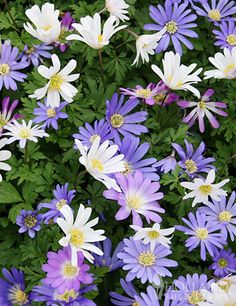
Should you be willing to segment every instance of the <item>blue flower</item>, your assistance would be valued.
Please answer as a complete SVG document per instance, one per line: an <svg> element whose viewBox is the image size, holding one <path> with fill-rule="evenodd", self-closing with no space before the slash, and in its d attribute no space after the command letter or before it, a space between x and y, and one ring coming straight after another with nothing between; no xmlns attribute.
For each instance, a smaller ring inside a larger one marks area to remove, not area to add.
<svg viewBox="0 0 236 306"><path fill-rule="evenodd" d="M36 237L35 236L35 232L41 231L40 230L41 228L42 216L40 213L39 215L37 210L33 211L29 210L30 211L22 210L18 216L16 218L16 224L21 227L20 228L18 232L21 233L28 231L29 236L32 238Z"/></svg>

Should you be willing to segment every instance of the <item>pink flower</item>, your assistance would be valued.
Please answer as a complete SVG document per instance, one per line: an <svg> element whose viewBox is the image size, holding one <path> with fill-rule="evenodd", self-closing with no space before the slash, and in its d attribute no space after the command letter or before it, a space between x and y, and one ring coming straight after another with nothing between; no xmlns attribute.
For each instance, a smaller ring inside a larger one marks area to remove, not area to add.
<svg viewBox="0 0 236 306"><path fill-rule="evenodd" d="M2 133L5 126L10 122L15 119L23 118L22 117L22 115L18 114L16 114L12 115L13 111L14 111L18 104L18 100L13 101L10 105L10 97L4 97L4 98L1 103L2 107L2 108L0 111L0 137Z"/></svg>

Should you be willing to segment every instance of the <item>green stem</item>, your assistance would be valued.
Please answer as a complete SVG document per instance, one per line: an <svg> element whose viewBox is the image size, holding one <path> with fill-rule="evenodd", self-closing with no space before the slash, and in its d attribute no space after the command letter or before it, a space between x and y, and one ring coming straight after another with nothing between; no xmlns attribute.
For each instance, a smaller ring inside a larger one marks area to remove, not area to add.
<svg viewBox="0 0 236 306"><path fill-rule="evenodd" d="M28 152L28 148L27 141L24 149L25 161L27 164L29 161Z"/></svg>
<svg viewBox="0 0 236 306"><path fill-rule="evenodd" d="M103 8L103 9L98 12L98 14L101 14L106 11L106 7Z"/></svg>
<svg viewBox="0 0 236 306"><path fill-rule="evenodd" d="M100 73L102 82L105 88L105 82L103 70L103 66L102 53L101 49L99 49L98 52L99 59Z"/></svg>
<svg viewBox="0 0 236 306"><path fill-rule="evenodd" d="M159 118L161 110L165 101L165 100L168 95L168 91L164 97L163 101L162 101L160 106L159 109L157 116Z"/></svg>
<svg viewBox="0 0 236 306"><path fill-rule="evenodd" d="M136 34L136 33L129 29L126 28L123 30L134 36L136 40L139 36Z"/></svg>

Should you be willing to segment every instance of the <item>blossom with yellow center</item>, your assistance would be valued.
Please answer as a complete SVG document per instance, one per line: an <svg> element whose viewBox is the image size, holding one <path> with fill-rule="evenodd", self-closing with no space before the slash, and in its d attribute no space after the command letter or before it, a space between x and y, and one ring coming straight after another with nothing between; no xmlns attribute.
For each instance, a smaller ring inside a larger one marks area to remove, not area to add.
<svg viewBox="0 0 236 306"><path fill-rule="evenodd" d="M160 234L158 231L154 230L150 231L147 233L148 237L152 240L157 238L161 235Z"/></svg>
<svg viewBox="0 0 236 306"><path fill-rule="evenodd" d="M79 293L77 292L73 289L67 290L67 288L63 294L60 294L56 295L56 297L59 301L63 301L68 303L69 302L74 299L78 297Z"/></svg>
<svg viewBox="0 0 236 306"><path fill-rule="evenodd" d="M232 34L228 36L227 36L226 40L230 46L236 46L236 35Z"/></svg>
<svg viewBox="0 0 236 306"><path fill-rule="evenodd" d="M130 209L138 210L140 207L142 203L139 197L135 196L130 196L129 198L128 196L127 203L127 204Z"/></svg>
<svg viewBox="0 0 236 306"><path fill-rule="evenodd" d="M218 260L218 264L221 268L225 268L228 264L227 260L224 258L222 258Z"/></svg>
<svg viewBox="0 0 236 306"><path fill-rule="evenodd" d="M62 208L63 207L66 205L67 205L67 200L63 199L59 200L56 204L57 211L58 209L60 211Z"/></svg>
<svg viewBox="0 0 236 306"><path fill-rule="evenodd" d="M53 76L52 76L50 80L49 88L55 90L59 90L63 82L63 80L62 76L61 76L57 74Z"/></svg>
<svg viewBox="0 0 236 306"><path fill-rule="evenodd" d="M76 276L78 272L78 268L75 266L74 266L70 263L66 263L63 267L63 275L67 277L68 278L72 278Z"/></svg>
<svg viewBox="0 0 236 306"><path fill-rule="evenodd" d="M46 113L48 118L52 118L56 116L56 112L55 109L49 108Z"/></svg>
<svg viewBox="0 0 236 306"><path fill-rule="evenodd" d="M91 164L92 168L97 170L101 172L102 172L104 168L102 162L100 160L96 159L91 159Z"/></svg>
<svg viewBox="0 0 236 306"><path fill-rule="evenodd" d="M212 190L212 186L210 185L206 185L208 184L204 185L203 185L199 187L199 189L203 194L208 195L210 194Z"/></svg>
<svg viewBox="0 0 236 306"><path fill-rule="evenodd" d="M191 174L195 173L197 170L197 165L192 159L188 160L190 159L187 159L184 164L185 164L186 168L187 171Z"/></svg>
<svg viewBox="0 0 236 306"><path fill-rule="evenodd" d="M72 229L70 232L71 237L70 238L70 242L73 246L78 247L80 247L84 242L84 235L82 231L78 229L74 228L76 229Z"/></svg>
<svg viewBox="0 0 236 306"><path fill-rule="evenodd" d="M140 264L146 267L148 266L152 266L155 262L156 260L156 256L151 252L143 252L138 256L138 260L139 264Z"/></svg>
<svg viewBox="0 0 236 306"><path fill-rule="evenodd" d="M17 304L23 305L28 302L27 296L25 292L24 292L20 289L19 289L13 294L15 295L14 298Z"/></svg>
<svg viewBox="0 0 236 306"><path fill-rule="evenodd" d="M189 303L190 304L194 305L198 305L198 303L205 301L205 299L201 293L202 292L196 291L192 291L190 295L188 295L187 299Z"/></svg>
<svg viewBox="0 0 236 306"><path fill-rule="evenodd" d="M110 120L112 127L116 128L120 128L124 123L124 117L120 114L113 114L110 119Z"/></svg>
<svg viewBox="0 0 236 306"><path fill-rule="evenodd" d="M204 240L208 238L208 230L205 228L199 228L196 230L196 234L197 238L202 239L200 240Z"/></svg>
<svg viewBox="0 0 236 306"><path fill-rule="evenodd" d="M10 70L10 66L7 64L0 64L0 75L4 76L9 74Z"/></svg>
<svg viewBox="0 0 236 306"><path fill-rule="evenodd" d="M206 102L204 101L200 101L199 103L198 101L198 105L203 111L206 107Z"/></svg>
<svg viewBox="0 0 236 306"><path fill-rule="evenodd" d="M131 173L132 173L132 169L131 165L127 162L124 162L125 166L125 170L121 172L122 174L127 175Z"/></svg>
<svg viewBox="0 0 236 306"><path fill-rule="evenodd" d="M149 88L145 89L140 89L136 91L136 95L141 98L146 98L151 97L149 96L153 93L152 92Z"/></svg>
<svg viewBox="0 0 236 306"><path fill-rule="evenodd" d="M26 227L30 228L34 227L37 223L38 222L36 217L32 216L33 215L29 215L24 219L24 223Z"/></svg>
<svg viewBox="0 0 236 306"><path fill-rule="evenodd" d="M215 21L219 21L221 18L221 14L219 10L215 9L211 10L210 10L208 14L209 17Z"/></svg>
<svg viewBox="0 0 236 306"><path fill-rule="evenodd" d="M230 222L232 217L232 214L228 211L222 211L219 215L219 220L222 222Z"/></svg>
<svg viewBox="0 0 236 306"><path fill-rule="evenodd" d="M177 32L178 31L178 27L177 23L173 20L169 21L171 22L167 22L165 26L166 30L169 34L173 34Z"/></svg>

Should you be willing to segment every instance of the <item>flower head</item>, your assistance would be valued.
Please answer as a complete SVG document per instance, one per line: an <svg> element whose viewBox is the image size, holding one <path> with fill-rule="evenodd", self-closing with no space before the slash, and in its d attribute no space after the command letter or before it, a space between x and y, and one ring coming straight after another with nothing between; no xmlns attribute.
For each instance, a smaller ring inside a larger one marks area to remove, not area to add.
<svg viewBox="0 0 236 306"><path fill-rule="evenodd" d="M232 50L236 45L236 26L234 21L233 20L230 20L226 21L222 21L219 25L219 29L213 31L216 37L215 45L220 47L222 49L227 48L230 50Z"/></svg>
<svg viewBox="0 0 236 306"><path fill-rule="evenodd" d="M211 286L211 290L207 290L203 289L202 288L201 293L205 299L205 301L199 303L198 305L201 306L233 306L235 305L236 297L236 285L231 285L227 291L221 288L218 284L212 282Z"/></svg>
<svg viewBox="0 0 236 306"><path fill-rule="evenodd" d="M18 100L14 100L10 105L10 97L4 97L1 103L2 104L2 108L0 112L0 137L5 126L10 122L15 119L18 119L22 117L21 115L17 113L13 115L12 116L13 112L14 111L18 104Z"/></svg>
<svg viewBox="0 0 236 306"><path fill-rule="evenodd" d="M106 10L110 13L110 16L114 16L115 17L119 20L123 21L129 20L129 17L127 16L128 12L129 5L123 0L105 0L105 6Z"/></svg>
<svg viewBox="0 0 236 306"><path fill-rule="evenodd" d="M122 294L122 295L118 293L114 292L110 292L109 295L110 295L112 304L117 306L124 305L130 306L135 305L133 306L139 305L137 299L136 301L136 297L138 297L138 294L133 285L132 282L127 282L123 279L121 278L120 280L120 284L126 295Z"/></svg>
<svg viewBox="0 0 236 306"><path fill-rule="evenodd" d="M18 232L21 233L28 231L30 238L34 238L35 236L35 232L37 232L41 230L42 214L38 214L38 211L30 211L32 210L27 211L25 210L21 210L20 215L19 214L16 218L16 224L21 227L20 228Z"/></svg>
<svg viewBox="0 0 236 306"><path fill-rule="evenodd" d="M41 44L39 45L35 45L29 48L28 46L25 46L23 50L19 55L18 57L31 63L35 66L38 67L40 63L43 63L43 58L49 58L53 55L49 52L48 51L53 49L53 47L46 44Z"/></svg>
<svg viewBox="0 0 236 306"><path fill-rule="evenodd" d="M6 150L0 150L0 170L9 171L11 170L11 166L9 166L6 162L5 164L6 159L7 161L11 156L12 155L10 151ZM7 144L8 140L6 138L2 138L1 140L0 138L0 149L1 149ZM2 180L2 176L0 172L0 183Z"/></svg>
<svg viewBox="0 0 236 306"><path fill-rule="evenodd" d="M230 248L229 250L216 250L216 251L213 258L214 262L210 265L209 269L214 270L214 275L217 277L222 277L226 276L231 272L236 270L236 261L235 254L233 254Z"/></svg>
<svg viewBox="0 0 236 306"><path fill-rule="evenodd" d="M171 154L167 157L159 161L155 164L154 165L155 167L160 168L160 171L166 173L167 173L175 169L177 164L177 162L175 156Z"/></svg>

